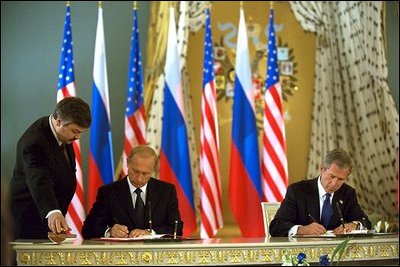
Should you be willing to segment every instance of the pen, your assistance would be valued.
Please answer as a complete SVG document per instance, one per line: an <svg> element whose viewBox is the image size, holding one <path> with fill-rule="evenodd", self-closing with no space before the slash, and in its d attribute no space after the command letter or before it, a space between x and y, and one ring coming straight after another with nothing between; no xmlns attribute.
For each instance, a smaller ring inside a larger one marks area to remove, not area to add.
<svg viewBox="0 0 400 267"><path fill-rule="evenodd" d="M346 233L346 231L345 224L342 212L340 208L339 202L336 202L336 206L340 219L343 229L345 235Z"/></svg>
<svg viewBox="0 0 400 267"><path fill-rule="evenodd" d="M148 206L149 214L148 213L149 219L149 231L152 232L152 224L151 209L151 202L148 202Z"/></svg>
<svg viewBox="0 0 400 267"><path fill-rule="evenodd" d="M119 220L115 217L113 219L115 224L120 224Z"/></svg>
<svg viewBox="0 0 400 267"><path fill-rule="evenodd" d="M316 219L310 214L308 214L309 218L313 221L311 222L315 222L318 223Z"/></svg>
<svg viewBox="0 0 400 267"><path fill-rule="evenodd" d="M175 221L174 230L174 239L178 238L177 237L177 231L178 225L178 221Z"/></svg>
<svg viewBox="0 0 400 267"><path fill-rule="evenodd" d="M310 214L308 214L309 218L313 221L311 222L320 223ZM325 231L325 233L326 233L326 232Z"/></svg>

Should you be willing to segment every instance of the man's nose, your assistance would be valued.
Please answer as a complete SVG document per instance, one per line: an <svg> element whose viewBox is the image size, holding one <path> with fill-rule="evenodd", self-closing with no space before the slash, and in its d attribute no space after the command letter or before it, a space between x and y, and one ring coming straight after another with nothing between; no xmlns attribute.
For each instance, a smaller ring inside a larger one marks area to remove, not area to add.
<svg viewBox="0 0 400 267"><path fill-rule="evenodd" d="M76 134L73 138L74 140L78 140L80 138L81 134Z"/></svg>

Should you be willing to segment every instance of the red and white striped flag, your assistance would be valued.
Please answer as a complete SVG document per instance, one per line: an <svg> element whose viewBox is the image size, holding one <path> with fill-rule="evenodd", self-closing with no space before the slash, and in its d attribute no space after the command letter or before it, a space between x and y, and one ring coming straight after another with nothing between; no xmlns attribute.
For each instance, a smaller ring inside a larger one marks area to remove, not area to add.
<svg viewBox="0 0 400 267"><path fill-rule="evenodd" d="M263 137L262 166L262 185L264 196L268 202L281 202L285 195L288 183L288 177L286 149L285 126L283 116L283 106L281 92L281 87L279 81L279 73L274 26L273 9L270 10L269 34L268 49L267 70L266 89L264 98Z"/></svg>
<svg viewBox="0 0 400 267"><path fill-rule="evenodd" d="M201 224L200 234L202 238L211 238L215 236L218 229L223 226L222 209L221 187L219 165L219 140L217 114L216 101L216 89L213 66L214 65L212 36L209 9L206 9L206 22L204 55L203 76L203 85L201 111L201 126L200 139L201 143L200 150L200 181L201 185L200 198Z"/></svg>
<svg viewBox="0 0 400 267"><path fill-rule="evenodd" d="M64 25L64 30L60 64L59 68L59 72L57 96L57 103L65 97L76 96L74 72L73 49L71 22L70 12L71 12L69 4L67 4L66 15ZM82 175L80 141L77 140L72 143L74 149L76 164L76 173L77 185L76 190L66 215L66 221L71 228L71 232L75 234L80 238L82 238L80 234L85 217L84 202L84 197Z"/></svg>
<svg viewBox="0 0 400 267"><path fill-rule="evenodd" d="M122 168L120 177L127 175L127 159L133 147L142 144L146 144L145 133L146 135L145 108L144 110L143 89L142 66L139 37L139 31L137 17L137 10L135 6L133 13L133 21L130 56L128 75L128 84L126 105L125 118L124 148L122 158Z"/></svg>

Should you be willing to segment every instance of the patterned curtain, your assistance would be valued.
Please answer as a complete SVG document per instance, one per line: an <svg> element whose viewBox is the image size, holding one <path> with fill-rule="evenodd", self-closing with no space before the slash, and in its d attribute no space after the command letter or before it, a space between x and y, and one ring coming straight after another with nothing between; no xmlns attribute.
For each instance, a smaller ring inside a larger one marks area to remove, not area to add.
<svg viewBox="0 0 400 267"><path fill-rule="evenodd" d="M161 145L161 132L163 105L164 74L163 74L167 41L169 17L169 8L172 4L175 8L175 12L179 11L177 35L178 41L178 47L180 58L180 66L186 114L186 118L188 123L188 134L191 164L196 212L198 215L199 175L199 159L196 142L195 131L195 127L193 123L191 97L187 67L187 49L189 37L189 31L194 32L198 31L204 24L205 20L205 9L209 3L208 1L152 1L151 6L151 18L149 32L149 37L147 46L145 80L145 107L148 112L147 125L147 139L150 145L159 150Z"/></svg>
<svg viewBox="0 0 400 267"><path fill-rule="evenodd" d="M396 177L396 159L399 143L399 117L387 83L387 76L388 72L384 44L382 11L384 2L338 1L314 1L310 2L300 1L290 1L291 8L304 30L315 32L317 36L317 41L315 59L315 83L313 105L311 140L309 156L308 178L315 177L323 156L330 150L337 147L341 147L350 153L354 162L354 167L348 182L356 189L360 203L365 210L387 219L397 218L396 197L397 182Z"/></svg>

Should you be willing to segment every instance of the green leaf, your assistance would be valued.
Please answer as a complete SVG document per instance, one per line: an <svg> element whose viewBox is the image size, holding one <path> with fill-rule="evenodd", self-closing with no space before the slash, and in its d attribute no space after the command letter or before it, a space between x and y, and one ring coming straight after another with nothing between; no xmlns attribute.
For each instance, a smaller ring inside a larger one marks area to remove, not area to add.
<svg viewBox="0 0 400 267"><path fill-rule="evenodd" d="M338 266L345 250L348 243L351 239L351 237L347 237L344 241L337 246L333 252L332 257L332 264L335 260L335 256L337 255L336 267L337 266Z"/></svg>

